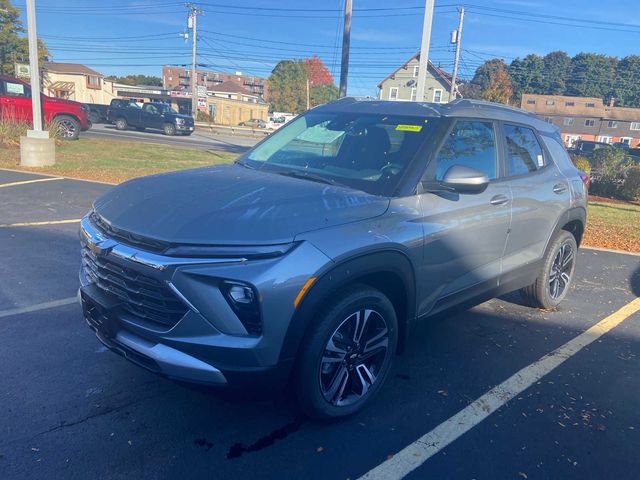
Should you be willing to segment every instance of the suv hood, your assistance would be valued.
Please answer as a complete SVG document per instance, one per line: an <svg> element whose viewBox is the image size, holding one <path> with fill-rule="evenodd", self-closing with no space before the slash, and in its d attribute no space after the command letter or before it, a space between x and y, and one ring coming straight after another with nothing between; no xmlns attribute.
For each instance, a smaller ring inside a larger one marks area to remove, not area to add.
<svg viewBox="0 0 640 480"><path fill-rule="evenodd" d="M350 189L248 169L237 165L225 165L161 174L132 180L115 187L96 201L94 207L98 214L114 227L142 236L176 244L245 245L263 245L292 242L297 234L314 230L362 220L381 215L388 209L389 199Z"/></svg>

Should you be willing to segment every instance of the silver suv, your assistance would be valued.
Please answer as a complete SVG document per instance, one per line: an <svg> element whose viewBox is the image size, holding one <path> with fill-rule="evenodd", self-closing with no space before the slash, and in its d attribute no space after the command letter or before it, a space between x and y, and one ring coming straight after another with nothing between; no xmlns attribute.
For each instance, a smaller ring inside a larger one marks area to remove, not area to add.
<svg viewBox="0 0 640 480"><path fill-rule="evenodd" d="M543 308L557 307L570 289L579 245L585 226L588 177L571 164L556 128L519 109L463 99L445 105L344 99L312 109L265 139L231 165L209 167L139 178L119 185L99 199L81 224L82 260L80 296L86 320L106 346L142 367L177 380L224 386L264 385L271 390L290 381L305 412L317 418L335 418L352 414L368 403L382 386L397 352L401 350L413 324L455 305L469 305L518 289L530 305Z"/></svg>

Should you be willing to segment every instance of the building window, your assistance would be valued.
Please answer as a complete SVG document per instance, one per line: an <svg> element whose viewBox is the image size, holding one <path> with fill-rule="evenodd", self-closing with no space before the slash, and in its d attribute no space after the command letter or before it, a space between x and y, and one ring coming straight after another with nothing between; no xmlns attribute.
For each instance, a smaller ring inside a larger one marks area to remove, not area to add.
<svg viewBox="0 0 640 480"><path fill-rule="evenodd" d="M630 126L630 129L635 131L640 130L640 122L632 122Z"/></svg>
<svg viewBox="0 0 640 480"><path fill-rule="evenodd" d="M571 107L575 106L575 102L571 101L567 101L566 103L565 101L565 106L567 107Z"/></svg>
<svg viewBox="0 0 640 480"><path fill-rule="evenodd" d="M586 119L584 125L588 127L593 127L595 124L595 120L591 119Z"/></svg>
<svg viewBox="0 0 640 480"><path fill-rule="evenodd" d="M586 105L585 103L586 107L591 108L595 108L595 104L593 103L586 103Z"/></svg>
<svg viewBox="0 0 640 480"><path fill-rule="evenodd" d="M609 136L599 136L598 139L599 142L610 144L613 143L613 137Z"/></svg>
<svg viewBox="0 0 640 480"><path fill-rule="evenodd" d="M412 88L411 91L411 101L416 101L417 95L417 90L416 88Z"/></svg>
<svg viewBox="0 0 640 480"><path fill-rule="evenodd" d="M419 65L415 66L414 65L413 73L413 77L418 77L419 75Z"/></svg>
<svg viewBox="0 0 640 480"><path fill-rule="evenodd" d="M436 89L434 90L433 101L435 103L440 103L442 102L442 98L443 90L441 89Z"/></svg>
<svg viewBox="0 0 640 480"><path fill-rule="evenodd" d="M389 91L389 100L397 100L398 98L398 87L391 87Z"/></svg>
<svg viewBox="0 0 640 480"><path fill-rule="evenodd" d="M548 123L553 124L553 118L551 117L546 117L545 116L544 121Z"/></svg>
<svg viewBox="0 0 640 480"><path fill-rule="evenodd" d="M564 126L572 126L574 122L574 119L569 117L565 117L563 122Z"/></svg>
<svg viewBox="0 0 640 480"><path fill-rule="evenodd" d="M90 88L100 89L100 80L99 76L95 75L88 75L87 78L87 86Z"/></svg>
<svg viewBox="0 0 640 480"><path fill-rule="evenodd" d="M608 121L608 128L613 128L613 129L618 127L618 122L616 121Z"/></svg>
<svg viewBox="0 0 640 480"><path fill-rule="evenodd" d="M628 145L631 145L632 138L630 137L621 137L620 139L620 143Z"/></svg>
<svg viewBox="0 0 640 480"><path fill-rule="evenodd" d="M555 105L555 101L553 100L546 100L546 105Z"/></svg>
<svg viewBox="0 0 640 480"><path fill-rule="evenodd" d="M527 102L527 104L534 105L536 104L536 100L532 99L528 99Z"/></svg>

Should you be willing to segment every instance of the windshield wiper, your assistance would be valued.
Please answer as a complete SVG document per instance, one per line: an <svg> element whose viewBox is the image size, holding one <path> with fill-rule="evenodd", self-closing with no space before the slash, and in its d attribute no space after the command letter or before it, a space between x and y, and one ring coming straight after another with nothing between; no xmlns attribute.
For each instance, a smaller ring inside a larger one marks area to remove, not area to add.
<svg viewBox="0 0 640 480"><path fill-rule="evenodd" d="M342 185L334 180L315 174L302 171L294 170L288 170L290 171L275 172L276 174L297 178L306 179L308 180L331 185Z"/></svg>
<svg viewBox="0 0 640 480"><path fill-rule="evenodd" d="M255 167L241 160L236 160L234 163L243 167L246 168L254 170L256 169Z"/></svg>

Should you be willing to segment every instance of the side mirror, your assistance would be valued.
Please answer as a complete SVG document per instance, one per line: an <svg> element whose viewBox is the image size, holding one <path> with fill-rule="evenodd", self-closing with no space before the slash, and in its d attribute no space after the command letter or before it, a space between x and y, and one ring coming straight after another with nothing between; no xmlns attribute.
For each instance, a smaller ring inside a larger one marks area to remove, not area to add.
<svg viewBox="0 0 640 480"><path fill-rule="evenodd" d="M489 183L489 178L485 173L476 169L460 165L452 165L446 172L441 183L445 187L459 193L481 193L486 189Z"/></svg>

